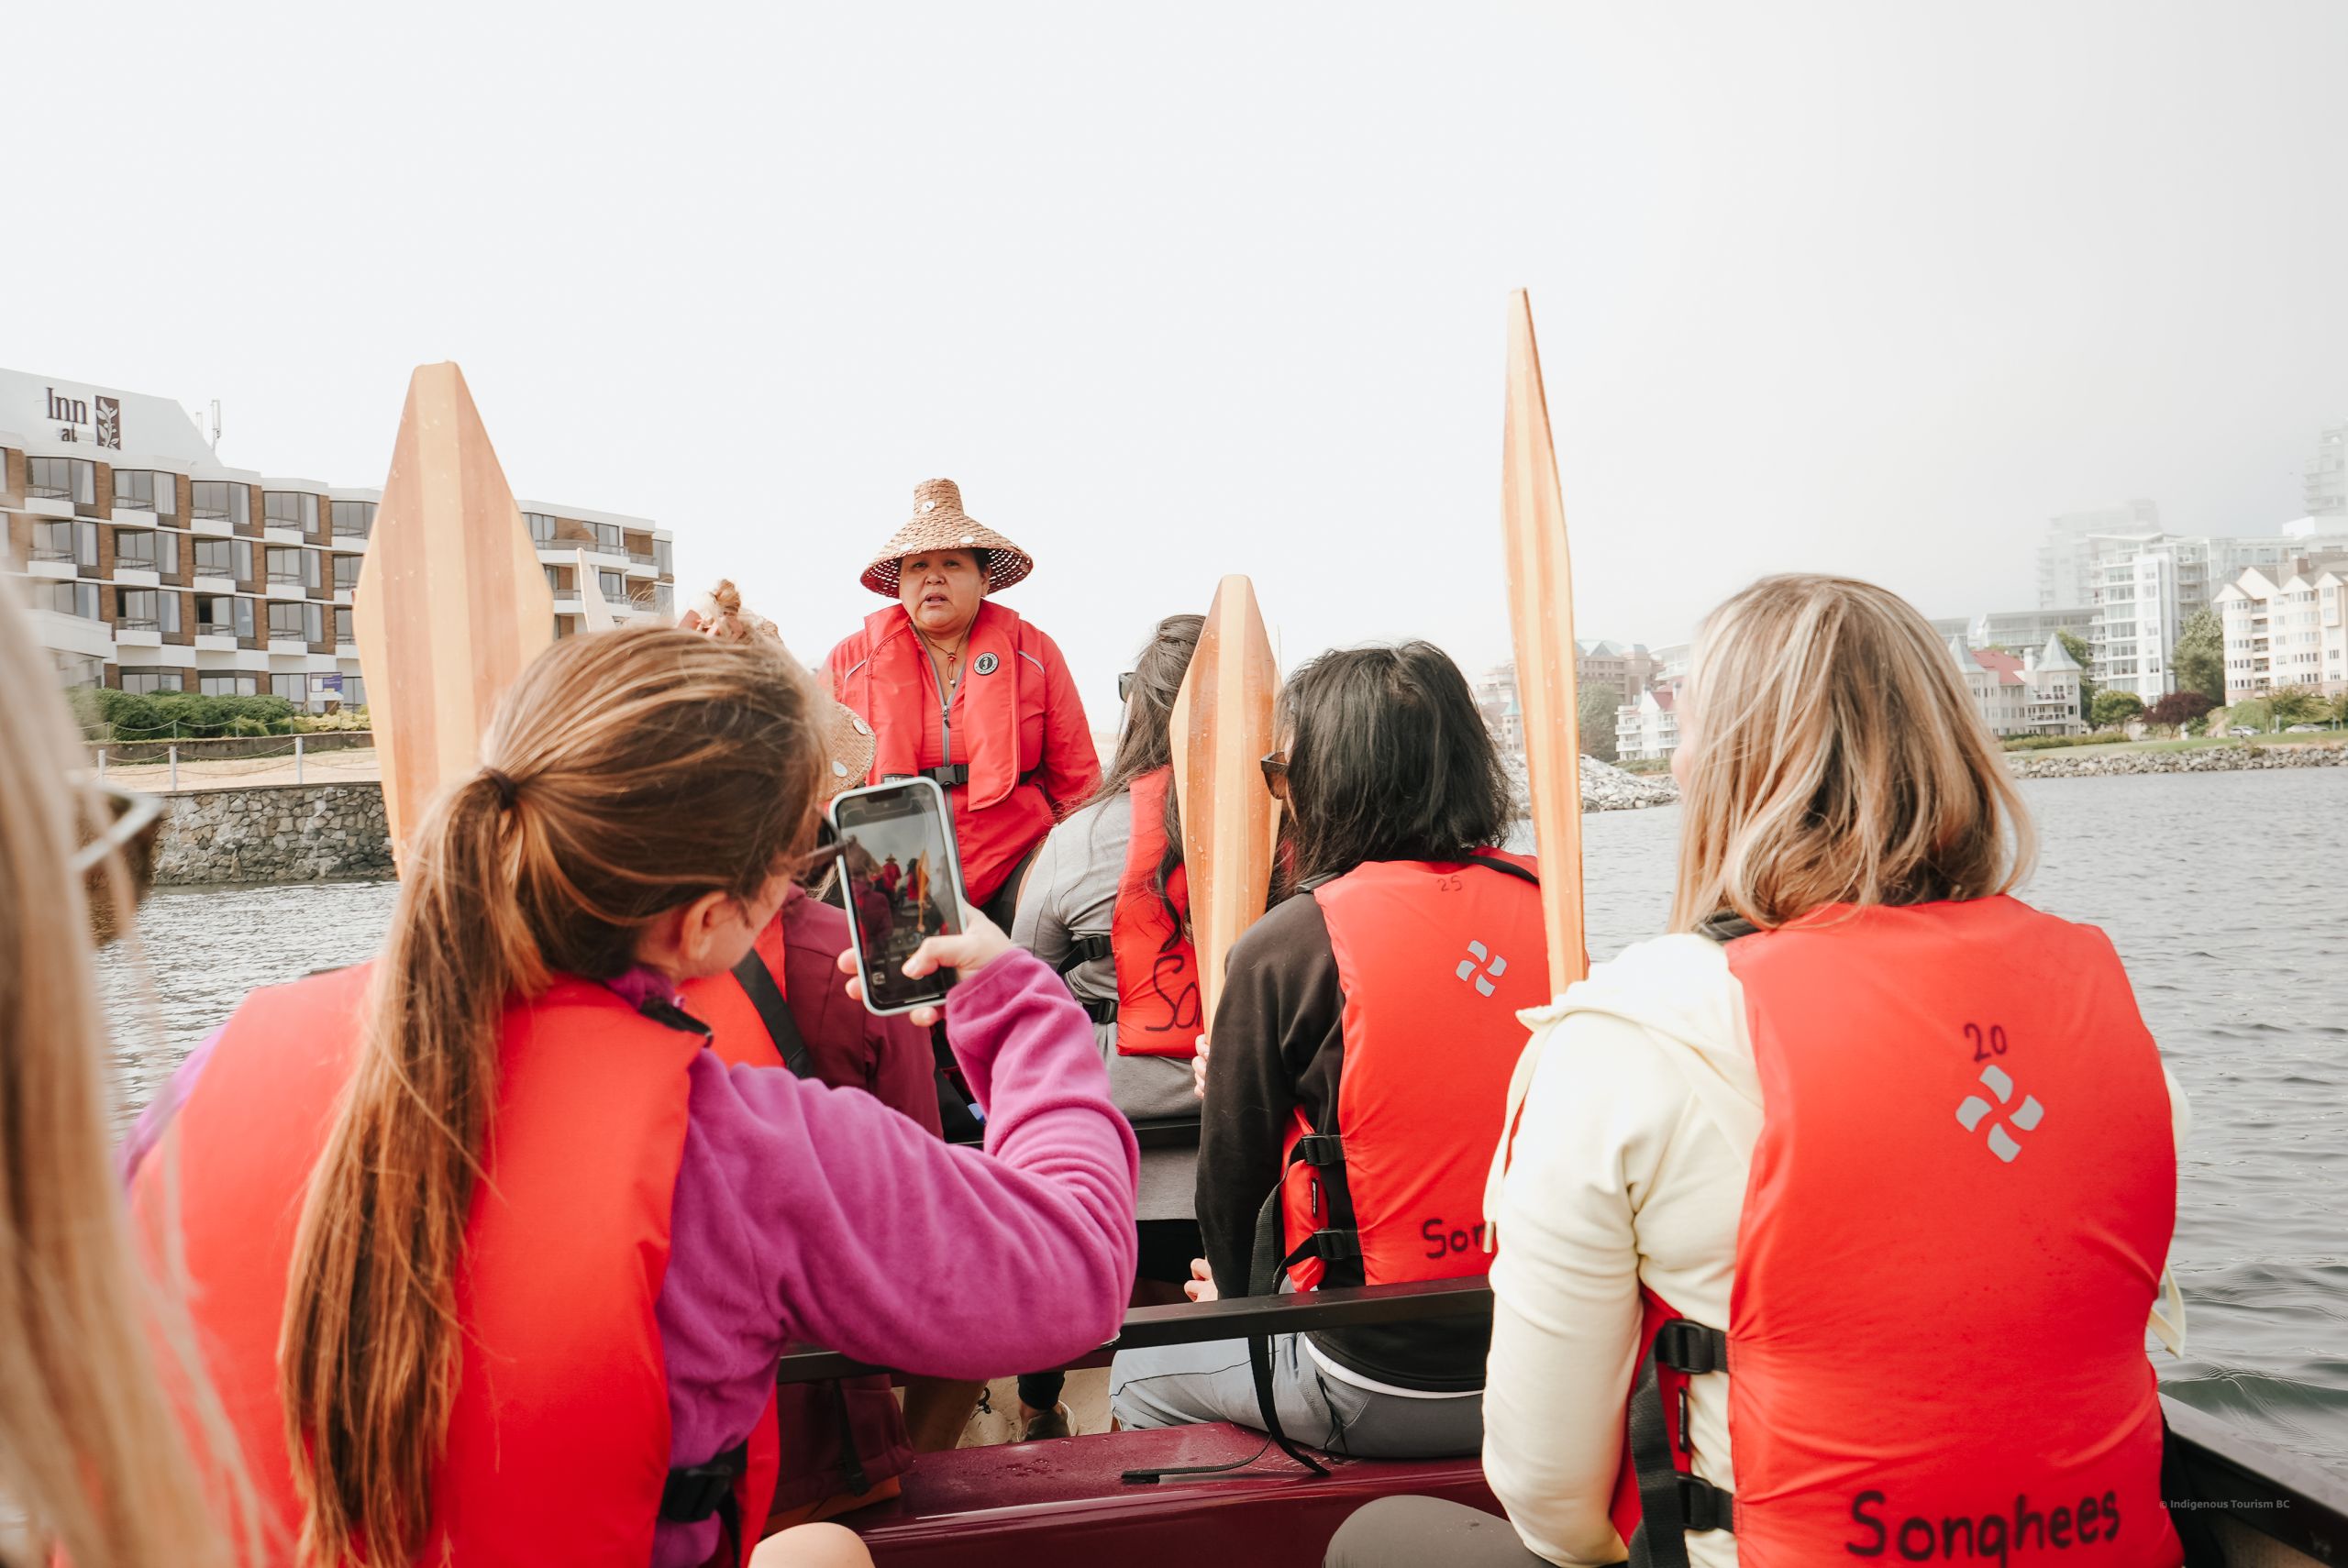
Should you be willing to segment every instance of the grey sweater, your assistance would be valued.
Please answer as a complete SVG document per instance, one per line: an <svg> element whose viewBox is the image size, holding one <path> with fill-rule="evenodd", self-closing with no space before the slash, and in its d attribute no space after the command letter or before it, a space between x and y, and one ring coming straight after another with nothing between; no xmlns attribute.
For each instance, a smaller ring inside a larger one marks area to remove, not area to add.
<svg viewBox="0 0 2348 1568"><path fill-rule="evenodd" d="M1013 942L1057 969L1068 959L1079 936L1108 933L1131 834L1131 796L1122 792L1073 813L1052 829L1037 854L1021 891L1011 936ZM1131 1120L1198 1115L1191 1062L1184 1058L1119 1055L1115 1049L1115 1024L1095 1024L1095 1033L1110 1074L1113 1102ZM1193 1214L1195 1154L1189 1149L1145 1149L1140 1157L1138 1219L1145 1220L1191 1219ZM1084 963L1067 975L1071 991L1081 1000L1111 999L1118 994L1113 959L1103 958Z"/></svg>

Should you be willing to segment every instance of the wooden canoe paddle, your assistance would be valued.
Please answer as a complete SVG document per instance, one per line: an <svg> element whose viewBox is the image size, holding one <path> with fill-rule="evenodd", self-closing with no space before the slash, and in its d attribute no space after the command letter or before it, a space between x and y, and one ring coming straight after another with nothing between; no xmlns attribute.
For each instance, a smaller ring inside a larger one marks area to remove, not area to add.
<svg viewBox="0 0 2348 1568"><path fill-rule="evenodd" d="M1224 961L1231 946L1267 908L1279 824L1278 809L1261 771L1260 759L1271 751L1279 669L1248 577L1234 574L1222 579L1169 718L1173 780L1178 795L1192 933L1202 987L1202 1031L1211 1026L1224 984Z"/></svg>
<svg viewBox="0 0 2348 1568"><path fill-rule="evenodd" d="M1502 507L1511 619L1532 812L1538 853L1551 991L1556 994L1587 975L1576 640L1566 523L1528 294L1514 291L1509 304Z"/></svg>
<svg viewBox="0 0 2348 1568"><path fill-rule="evenodd" d="M412 377L390 468L352 605L394 856L438 790L479 767L479 739L500 696L553 637L552 599L530 537L460 369L447 362L417 368Z"/></svg>

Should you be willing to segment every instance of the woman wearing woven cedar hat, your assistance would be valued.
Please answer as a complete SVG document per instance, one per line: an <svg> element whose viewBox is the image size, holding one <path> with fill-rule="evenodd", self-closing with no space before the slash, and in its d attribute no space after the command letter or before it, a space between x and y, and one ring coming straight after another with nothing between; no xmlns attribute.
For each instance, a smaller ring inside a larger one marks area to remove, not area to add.
<svg viewBox="0 0 2348 1568"><path fill-rule="evenodd" d="M872 723L878 744L871 778L921 775L938 781L949 797L967 895L1007 930L1022 871L1057 820L1091 795L1101 779L1100 763L1072 678L1053 639L991 597L1030 573L1034 561L1011 540L967 515L955 482L932 479L916 487L914 514L871 561L860 579L866 587L898 602L868 616L862 628L838 645L826 661L836 696Z"/></svg>

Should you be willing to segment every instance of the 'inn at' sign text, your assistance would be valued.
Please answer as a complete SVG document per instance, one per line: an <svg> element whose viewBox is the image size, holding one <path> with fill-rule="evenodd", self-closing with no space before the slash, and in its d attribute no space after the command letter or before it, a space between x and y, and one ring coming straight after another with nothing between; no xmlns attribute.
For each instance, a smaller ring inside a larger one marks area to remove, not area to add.
<svg viewBox="0 0 2348 1568"><path fill-rule="evenodd" d="M60 439L69 441L87 439L98 447L119 450L121 445L121 422L119 399L99 394L87 399L59 395L52 387L47 389L47 418L58 422Z"/></svg>

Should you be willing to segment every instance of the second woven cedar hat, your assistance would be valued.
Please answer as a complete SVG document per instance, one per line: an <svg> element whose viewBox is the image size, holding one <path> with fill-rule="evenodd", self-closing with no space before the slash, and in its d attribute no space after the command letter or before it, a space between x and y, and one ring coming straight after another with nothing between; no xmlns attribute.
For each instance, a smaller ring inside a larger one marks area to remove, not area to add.
<svg viewBox="0 0 2348 1568"><path fill-rule="evenodd" d="M998 592L1027 577L1034 568L1033 559L1008 538L969 517L964 511L958 485L947 479L930 479L915 486L914 514L878 553L859 579L865 587L892 600L899 595L899 564L908 554L953 549L984 550L987 554L989 592Z"/></svg>

